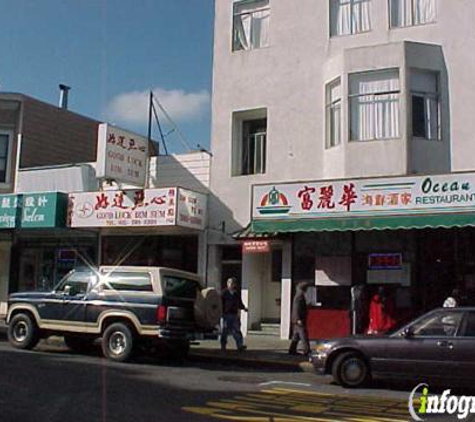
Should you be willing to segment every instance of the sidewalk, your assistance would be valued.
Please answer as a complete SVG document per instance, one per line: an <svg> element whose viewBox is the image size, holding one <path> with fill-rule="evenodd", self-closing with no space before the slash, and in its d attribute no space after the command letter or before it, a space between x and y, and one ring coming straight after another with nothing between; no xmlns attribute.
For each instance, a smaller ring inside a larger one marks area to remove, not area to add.
<svg viewBox="0 0 475 422"><path fill-rule="evenodd" d="M268 335L249 335L244 339L248 350L241 352L237 352L233 338L229 338L226 352L221 352L219 340L200 341L198 345L192 345L190 352L190 359L202 360L206 359L225 364L258 368L264 369L264 368L284 370L296 372L308 372L312 370L307 357L303 355L292 356L287 354L290 340L281 340L280 338Z"/></svg>

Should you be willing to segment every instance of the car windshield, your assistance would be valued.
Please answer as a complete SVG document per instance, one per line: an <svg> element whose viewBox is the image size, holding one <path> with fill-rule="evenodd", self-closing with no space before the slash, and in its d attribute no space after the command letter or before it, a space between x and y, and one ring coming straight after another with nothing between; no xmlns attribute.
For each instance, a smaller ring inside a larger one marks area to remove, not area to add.
<svg viewBox="0 0 475 422"><path fill-rule="evenodd" d="M455 336L457 333L463 317L463 312L452 310L448 311L443 310L435 312L432 312L401 328L396 330L391 333L394 336L399 336L408 327L411 331L413 336L421 337L440 336Z"/></svg>
<svg viewBox="0 0 475 422"><path fill-rule="evenodd" d="M88 270L77 269L71 271L67 274L63 278L57 285L54 290L57 292L64 292L68 286L72 295L81 294L85 294L87 290L90 283L94 284L97 280L97 276L95 272Z"/></svg>

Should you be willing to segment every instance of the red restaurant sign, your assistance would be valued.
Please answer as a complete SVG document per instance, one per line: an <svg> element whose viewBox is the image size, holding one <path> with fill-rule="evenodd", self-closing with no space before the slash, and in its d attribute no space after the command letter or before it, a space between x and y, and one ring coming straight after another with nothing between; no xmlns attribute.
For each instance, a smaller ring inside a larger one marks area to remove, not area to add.
<svg viewBox="0 0 475 422"><path fill-rule="evenodd" d="M244 241L242 245L242 252L245 253L266 253L270 252L270 248L269 241L263 240L265 241L259 240L260 241L254 240L250 241Z"/></svg>

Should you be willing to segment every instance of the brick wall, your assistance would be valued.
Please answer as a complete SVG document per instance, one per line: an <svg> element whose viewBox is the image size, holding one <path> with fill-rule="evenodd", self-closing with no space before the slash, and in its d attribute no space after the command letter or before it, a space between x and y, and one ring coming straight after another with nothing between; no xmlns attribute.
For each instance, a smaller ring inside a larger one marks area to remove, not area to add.
<svg viewBox="0 0 475 422"><path fill-rule="evenodd" d="M98 121L74 113L25 96L24 99L23 130L22 151L20 164L21 168L49 165L56 165L72 163L91 162L96 161Z"/></svg>

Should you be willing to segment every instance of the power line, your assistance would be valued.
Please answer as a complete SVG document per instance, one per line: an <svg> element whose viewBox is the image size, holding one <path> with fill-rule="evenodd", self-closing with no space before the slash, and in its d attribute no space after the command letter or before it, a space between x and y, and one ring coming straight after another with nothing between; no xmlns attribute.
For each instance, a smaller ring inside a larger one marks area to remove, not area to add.
<svg viewBox="0 0 475 422"><path fill-rule="evenodd" d="M177 133L179 138L182 143L182 144L188 151L192 150L191 146L190 146L185 137L177 125L168 114L158 99L154 94L152 97L152 102L154 101L172 126L173 128Z"/></svg>

